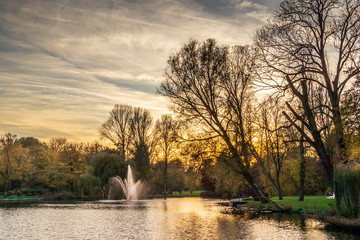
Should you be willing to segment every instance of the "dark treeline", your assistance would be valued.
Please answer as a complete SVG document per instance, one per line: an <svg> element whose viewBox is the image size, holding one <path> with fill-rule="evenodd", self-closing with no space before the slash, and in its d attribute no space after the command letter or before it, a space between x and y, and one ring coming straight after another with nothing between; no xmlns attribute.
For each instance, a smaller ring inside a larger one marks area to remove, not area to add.
<svg viewBox="0 0 360 240"><path fill-rule="evenodd" d="M1 137L0 191L36 188L51 192L68 191L80 196L105 197L109 178L116 175L125 177L126 166L130 164L135 170L137 178L147 181L150 193L159 194L176 191L202 189L210 196L234 197L251 195L256 199L278 206L269 199L267 195L276 195L281 199L286 195L299 195L299 200L303 200L305 194L323 194L334 191L334 169L346 167L351 168L358 167L360 162L360 58L360 2L355 0L312 0L283 1L275 15L260 29L254 34L252 45L224 46L211 39L201 42L192 40L184 44L181 49L169 57L164 79L157 91L170 101L173 115L164 115L155 122L148 110L127 105L115 105L108 118L98 130L105 145L98 144L72 143L63 138L55 138L44 144L34 137L18 138L10 133Z"/></svg>

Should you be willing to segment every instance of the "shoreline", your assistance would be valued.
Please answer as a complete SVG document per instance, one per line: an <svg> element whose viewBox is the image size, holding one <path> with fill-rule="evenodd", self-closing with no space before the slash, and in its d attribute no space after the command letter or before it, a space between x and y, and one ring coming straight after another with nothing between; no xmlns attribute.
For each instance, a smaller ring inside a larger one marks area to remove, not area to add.
<svg viewBox="0 0 360 240"><path fill-rule="evenodd" d="M11 199L0 199L0 203L12 203L29 202L35 202L44 201L44 198L15 198Z"/></svg>
<svg viewBox="0 0 360 240"><path fill-rule="evenodd" d="M275 214L277 213L300 214L308 218L314 218L319 220L333 227L339 228L356 232L360 232L360 218L353 218L353 219L335 215L334 206L335 208L335 199L329 199L334 201L331 205L328 200L322 199L326 203L328 203L327 207L324 207L324 203L319 202L315 199L323 196L308 196L308 199L302 202L291 202L288 198L288 201L284 200L277 200L277 203L283 207L283 211L274 209L268 204L261 204L260 202L250 201L252 200L243 201L235 206L229 206L234 210L231 214L236 214L236 211L243 212L248 211L261 214ZM306 207L312 204L312 207L308 208ZM230 205L232 203L229 201Z"/></svg>

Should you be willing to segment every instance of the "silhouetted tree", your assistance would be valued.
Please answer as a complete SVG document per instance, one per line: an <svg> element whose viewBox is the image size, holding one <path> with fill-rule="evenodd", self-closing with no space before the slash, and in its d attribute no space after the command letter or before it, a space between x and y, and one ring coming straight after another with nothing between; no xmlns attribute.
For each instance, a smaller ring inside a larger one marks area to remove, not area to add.
<svg viewBox="0 0 360 240"><path fill-rule="evenodd" d="M122 105L116 104L110 113L108 120L103 124L99 130L100 136L103 138L110 140L121 153L125 159L128 155L129 149L129 145L131 141L131 132L130 128L132 112L132 107L128 105Z"/></svg>
<svg viewBox="0 0 360 240"><path fill-rule="evenodd" d="M152 121L153 119L149 110L141 108L133 108L133 113L131 119L130 127L131 131L132 144L133 152L135 152L138 146L143 145L147 145L148 148L150 144L150 133L152 125Z"/></svg>
<svg viewBox="0 0 360 240"><path fill-rule="evenodd" d="M173 154L176 149L176 145L178 142L179 131L181 126L180 122L176 120L169 114L161 115L161 118L156 121L154 133L155 137L156 146L160 149L160 153L164 161L163 175L164 175L163 183L164 191L163 190L164 197L166 200L167 192L167 173L168 163L171 159Z"/></svg>
<svg viewBox="0 0 360 240"><path fill-rule="evenodd" d="M288 137L286 136L289 130L282 111L284 105L280 98L276 97L270 97L259 106L260 114L257 121L259 128L257 132L258 136L258 146L251 149L260 166L263 173L270 182L272 187L277 193L279 197L279 201L283 199L283 195L280 182L280 177L286 157L287 150L287 145L285 142Z"/></svg>
<svg viewBox="0 0 360 240"><path fill-rule="evenodd" d="M256 66L255 63L255 56L250 48L246 46L237 46L230 49L226 47L218 47L214 39L210 39L202 43L193 40L184 45L180 51L170 57L168 61L168 67L165 73L166 78L157 90L163 95L167 97L173 104L173 110L189 121L192 120L198 124L200 123L213 138L219 137L226 145L231 156L228 162L229 165L236 165L235 170L242 174L247 182L251 187L255 196L259 198L262 202L269 202L279 209L279 207L264 195L251 173L249 147L252 129L250 125L249 112L252 109L250 104L252 96L251 92L252 84Z"/></svg>
<svg viewBox="0 0 360 240"><path fill-rule="evenodd" d="M131 106L127 105L122 105L116 104L110 114L109 118L102 126L99 130L100 136L111 141L121 153L126 160L130 159L134 154L138 145L145 143L149 146L149 132L151 128L152 120L151 114L148 110L140 108L135 108Z"/></svg>
<svg viewBox="0 0 360 240"><path fill-rule="evenodd" d="M294 0L281 3L280 8L268 24L258 31L255 38L256 45L263 54L263 60L267 68L263 68L266 72L262 72L262 76L269 76L272 81L270 85L277 88L289 90L301 103L300 111L290 103L286 103L291 114L284 113L287 118L303 136L308 143L316 150L331 185L333 181L333 160L327 151L322 134L323 129L319 127L318 116L320 112L324 113L328 108L335 130L341 162L347 162L347 152L344 137L343 124L340 109L340 102L341 96L348 82L359 73L360 33L360 2L356 0ZM320 88L324 90L329 98L329 104L312 105L310 95L311 88L316 89ZM302 132L301 124L306 126Z"/></svg>

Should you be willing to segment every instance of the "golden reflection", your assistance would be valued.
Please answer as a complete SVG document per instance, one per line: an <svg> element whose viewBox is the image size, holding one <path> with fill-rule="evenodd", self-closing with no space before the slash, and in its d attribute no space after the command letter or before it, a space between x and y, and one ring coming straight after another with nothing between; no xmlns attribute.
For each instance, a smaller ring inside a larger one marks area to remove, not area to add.
<svg viewBox="0 0 360 240"><path fill-rule="evenodd" d="M352 239L356 239L354 234L327 230L324 224L317 220L304 218L299 215L281 214L270 214L262 215L246 212L235 215L222 213L227 207L219 206L216 200L205 200L198 198L181 198L164 200L158 199L153 200L122 202L115 204L87 203L81 204L41 204L30 207L8 209L0 207L0 222L6 223L0 225L0 235L5 239L145 239L253 239Z"/></svg>

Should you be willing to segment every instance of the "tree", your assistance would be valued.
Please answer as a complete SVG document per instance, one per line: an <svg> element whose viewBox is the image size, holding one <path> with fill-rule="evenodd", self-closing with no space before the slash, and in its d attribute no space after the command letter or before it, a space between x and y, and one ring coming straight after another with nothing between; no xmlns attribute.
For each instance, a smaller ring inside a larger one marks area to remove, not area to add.
<svg viewBox="0 0 360 240"><path fill-rule="evenodd" d="M249 118L252 106L250 104L252 96L251 91L256 66L254 54L248 46L237 46L230 49L226 47L218 47L214 39L210 39L202 43L193 40L184 45L180 51L170 57L168 61L168 67L165 73L166 79L163 81L158 89L159 93L167 97L173 104L173 110L180 115L189 121L195 122L211 135L212 138L220 138L227 147L231 156L227 162L235 170L242 174L253 191L253 194L263 202L269 202L279 209L279 207L268 198L263 193L251 173L251 157L249 153L249 147L252 131L251 122Z"/></svg>
<svg viewBox="0 0 360 240"><path fill-rule="evenodd" d="M47 156L46 152L48 147L47 147L46 143L43 143L39 141L39 139L32 137L22 137L18 139L18 141L21 145L23 149L26 149L27 156L25 157L28 159L30 166L28 173L27 173L29 177L27 182L25 183L27 187L37 187L44 186L43 182L39 181L40 178L41 180L41 176L43 169L47 167L49 162L46 158Z"/></svg>
<svg viewBox="0 0 360 240"><path fill-rule="evenodd" d="M357 79L353 84L351 88L345 92L344 97L342 101L341 111L344 118L344 124L346 136L349 152L349 161L354 162L360 163L360 74Z"/></svg>
<svg viewBox="0 0 360 240"><path fill-rule="evenodd" d="M131 140L130 131L131 118L132 112L132 107L128 105L122 105L116 104L112 110L108 119L102 126L99 130L101 137L110 140L116 147L121 153L124 156L125 160L129 152L128 149Z"/></svg>
<svg viewBox="0 0 360 240"><path fill-rule="evenodd" d="M67 183L66 186L69 190L73 191L75 185L78 181L78 177L85 172L87 165L86 160L84 156L81 152L82 144L73 143L69 142L66 138L54 138L49 141L50 148L54 151L55 157L55 163L52 167L57 166L57 168L53 170L59 169L59 173L63 173L61 181L65 181Z"/></svg>
<svg viewBox="0 0 360 240"><path fill-rule="evenodd" d="M78 186L81 192L81 194L82 196L87 195L90 197L100 197L101 191L101 181L99 177L95 177L92 172L94 170L91 168L86 172L84 173L79 176Z"/></svg>
<svg viewBox="0 0 360 240"><path fill-rule="evenodd" d="M206 141L183 141L181 145L182 146L180 150L181 160L186 167L186 188L193 190L199 185L199 180L203 181L205 188L202 190L209 190L209 186L206 186L210 179L203 170L206 166L211 164L215 164L217 158L219 154L217 151L221 148L216 140L217 139L209 139ZM196 128L186 125L182 127L187 128L186 134L188 138L195 139L206 139L208 136L205 134L199 133Z"/></svg>
<svg viewBox="0 0 360 240"><path fill-rule="evenodd" d="M299 178L299 201L304 201L305 189L305 184L306 170L306 166L305 149L304 142L304 138L301 134L300 140L299 151L300 159ZM303 131L304 126L303 123L301 126L301 127Z"/></svg>
<svg viewBox="0 0 360 240"><path fill-rule="evenodd" d="M355 135L360 136L360 74L355 81L350 89L346 91L343 97L341 106L341 111L344 118L344 122L345 132L350 135Z"/></svg>
<svg viewBox="0 0 360 240"><path fill-rule="evenodd" d="M116 104L111 112L108 119L102 126L99 130L100 136L111 141L121 153L126 160L133 156L136 150L137 146L143 143L148 144L149 137L149 133L151 126L152 122L152 118L150 113L148 110L140 108L135 108L129 105L122 105Z"/></svg>
<svg viewBox="0 0 360 240"><path fill-rule="evenodd" d="M258 146L251 149L259 164L266 178L270 181L271 185L278 195L281 201L283 198L283 193L281 188L280 177L286 157L286 153L288 152L286 141L288 137L289 128L281 112L284 105L280 98L276 97L270 97L259 106L260 111L260 115L258 118L259 130L257 131L258 137ZM273 174L271 170L275 170Z"/></svg>
<svg viewBox="0 0 360 240"><path fill-rule="evenodd" d="M154 135L155 133L155 141L164 161L163 175L164 175L163 183L164 191L163 190L164 197L166 200L167 190L167 173L168 163L171 159L176 149L176 145L178 141L178 137L181 124L180 122L172 118L172 115L166 114L161 116L161 120L159 119L156 121Z"/></svg>
<svg viewBox="0 0 360 240"><path fill-rule="evenodd" d="M132 138L132 144L133 152L135 152L138 146L142 145L146 145L149 146L149 141L150 136L149 135L152 125L152 121L153 119L149 110L141 108L133 108L133 112L130 125L131 132Z"/></svg>
<svg viewBox="0 0 360 240"><path fill-rule="evenodd" d="M134 156L134 160L137 172L139 176L139 179L148 179L150 176L150 154L147 146L144 142L140 142L140 143L137 147Z"/></svg>
<svg viewBox="0 0 360 240"><path fill-rule="evenodd" d="M125 161L121 155L114 153L101 152L96 154L91 158L91 160L90 165L94 176L100 178L103 191L103 195L105 194L106 186L110 178L115 176L119 176L123 178L126 174L126 169L127 163L126 165Z"/></svg>
<svg viewBox="0 0 360 240"><path fill-rule="evenodd" d="M319 128L316 114L326 112L325 108L329 110L334 129L339 152L340 161L346 163L348 158L344 135L343 123L340 108L340 102L341 96L348 82L360 72L358 55L360 51L359 45L360 27L360 2L356 0L316 0L312 1L304 0L286 1L280 5L280 9L269 22L266 26L256 32L255 43L262 53L267 72L262 72L263 76L270 76L272 87L289 90L301 103L302 108L299 112L292 104L286 103L292 115L284 113L287 118L303 136L308 143L316 150L331 185L333 185L333 160L326 149L322 133L323 129ZM310 88L324 90L330 101L325 105L311 105ZM306 127L302 132L301 124Z"/></svg>
<svg viewBox="0 0 360 240"><path fill-rule="evenodd" d="M6 192L10 189L11 185L14 181L18 181L20 184L28 178L28 173L30 169L30 163L27 157L27 153L26 151L17 140L17 136L10 133L8 133L0 138L0 147L1 151L0 156L0 178L4 185L4 191Z"/></svg>

